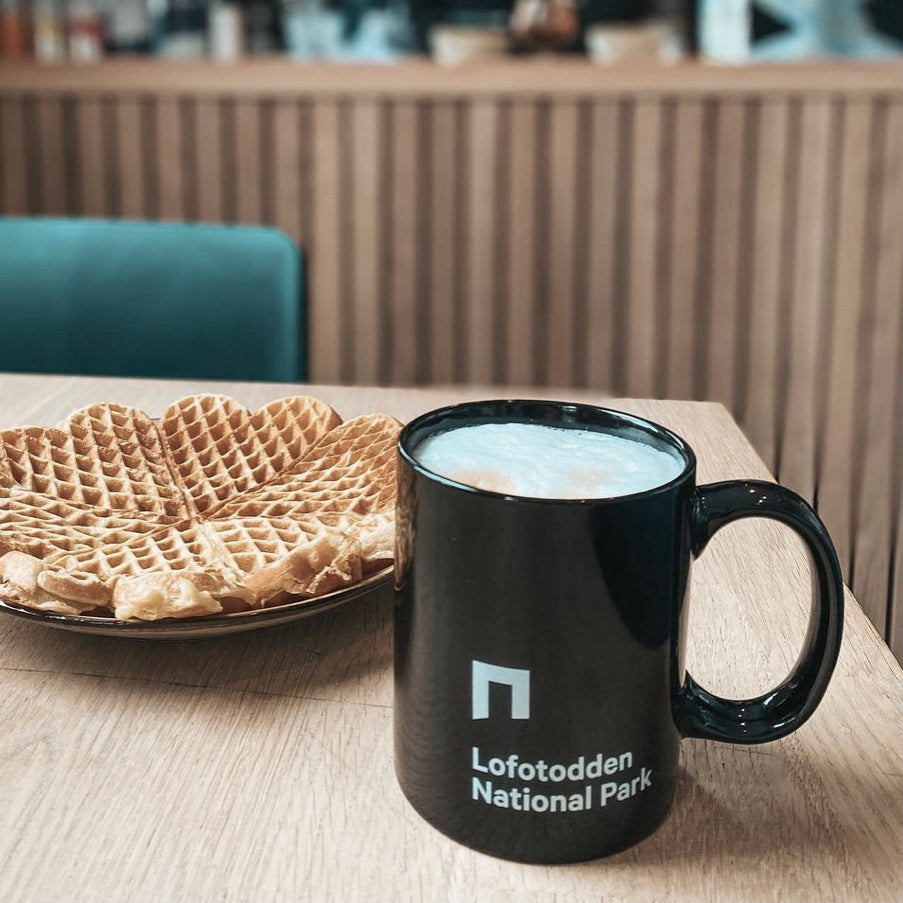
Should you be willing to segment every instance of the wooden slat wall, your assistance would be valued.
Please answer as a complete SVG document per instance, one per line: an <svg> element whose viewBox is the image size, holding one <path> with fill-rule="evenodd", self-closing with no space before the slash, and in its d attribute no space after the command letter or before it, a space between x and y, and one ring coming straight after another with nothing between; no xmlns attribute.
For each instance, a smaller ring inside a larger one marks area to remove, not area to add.
<svg viewBox="0 0 903 903"><path fill-rule="evenodd" d="M816 502L836 541L846 577L876 625L903 659L903 209L903 109L900 90L782 89L771 84L723 93L658 86L640 91L437 91L244 93L0 89L0 212L116 216L275 224L303 246L309 269L311 378L321 381L372 383L465 382L592 387L628 395L713 399L728 405L779 479Z"/></svg>

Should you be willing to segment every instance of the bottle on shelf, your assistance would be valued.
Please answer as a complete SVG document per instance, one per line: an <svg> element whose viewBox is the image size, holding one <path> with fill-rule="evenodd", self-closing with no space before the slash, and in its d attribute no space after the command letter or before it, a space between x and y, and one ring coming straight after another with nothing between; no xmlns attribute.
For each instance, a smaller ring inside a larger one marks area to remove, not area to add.
<svg viewBox="0 0 903 903"><path fill-rule="evenodd" d="M30 51L29 24L25 3L20 0L0 0L0 58L22 58L28 56Z"/></svg>
<svg viewBox="0 0 903 903"><path fill-rule="evenodd" d="M68 46L70 58L77 61L90 62L100 59L103 54L103 24L96 0L68 0Z"/></svg>
<svg viewBox="0 0 903 903"><path fill-rule="evenodd" d="M244 55L244 22L242 10L239 4L232 2L222 2L218 0L211 5L208 14L208 41L209 53L212 58L219 61L233 61Z"/></svg>
<svg viewBox="0 0 903 903"><path fill-rule="evenodd" d="M732 64L743 63L749 60L752 29L750 0L700 0L697 13L698 45L700 55L709 62Z"/></svg>
<svg viewBox="0 0 903 903"><path fill-rule="evenodd" d="M61 5L57 0L34 0L32 7L32 21L34 56L40 62L57 62L65 59L68 55L65 22Z"/></svg>

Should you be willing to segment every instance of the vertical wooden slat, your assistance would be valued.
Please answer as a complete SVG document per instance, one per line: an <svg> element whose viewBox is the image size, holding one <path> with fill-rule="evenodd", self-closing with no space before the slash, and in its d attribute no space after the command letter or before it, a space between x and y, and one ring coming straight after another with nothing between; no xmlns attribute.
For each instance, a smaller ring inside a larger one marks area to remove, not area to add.
<svg viewBox="0 0 903 903"><path fill-rule="evenodd" d="M236 217L237 222L248 224L259 224L262 218L261 145L260 137L261 127L261 101L257 98L238 100L235 105Z"/></svg>
<svg viewBox="0 0 903 903"><path fill-rule="evenodd" d="M38 212L49 215L61 215L66 213L66 148L64 138L63 107L62 99L55 96L43 96L38 99L37 108L38 150L36 165L38 174L39 204Z"/></svg>
<svg viewBox="0 0 903 903"><path fill-rule="evenodd" d="M576 102L562 99L553 104L550 114L549 204L550 210L548 253L549 315L547 321L549 344L547 379L551 386L568 386L574 384L575 376L576 314L575 255L577 200L578 109Z"/></svg>
<svg viewBox="0 0 903 903"><path fill-rule="evenodd" d="M77 133L77 183L81 214L87 216L104 216L107 212L105 174L106 170L105 149L103 139L101 104L99 98L92 96L78 98L75 114Z"/></svg>
<svg viewBox="0 0 903 903"><path fill-rule="evenodd" d="M660 101L642 98L635 103L633 116L631 201L630 210L629 291L627 314L628 319L626 342L626 390L628 394L646 397L653 395L655 386L655 359L658 336L657 321L656 266L660 180L660 148L662 113Z"/></svg>
<svg viewBox="0 0 903 903"><path fill-rule="evenodd" d="M850 461L861 473L858 495L854 495L855 517L853 591L879 629L888 622L903 624L902 597L893 598L892 573L894 521L899 519L903 504L895 495L894 487L900 483L900 471L903 466L903 448L895 448L896 432L894 425L896 396L903 393L900 371L903 354L903 213L899 200L903 191L903 105L896 103L888 107L884 124L884 140L878 156L881 178L867 200L875 203L874 262L873 299L866 326L865 346L856 359L864 371L865 398L856 398L855 403L864 407L864 419L858 424L865 441L862 459ZM897 650L898 659L903 651L902 644Z"/></svg>
<svg viewBox="0 0 903 903"><path fill-rule="evenodd" d="M498 131L498 110L495 99L478 98L470 104L467 165L468 197L467 296L466 313L466 375L470 381L488 383L492 381L493 371L495 321L497 314L494 273L495 261L496 219L495 165Z"/></svg>
<svg viewBox="0 0 903 903"><path fill-rule="evenodd" d="M312 109L312 166L313 212L311 236L310 286L311 294L309 317L310 339L310 376L313 381L339 382L345 355L343 341L344 328L340 314L340 286L339 269L342 265L339 198L339 174L340 136L338 103L333 100L316 100Z"/></svg>
<svg viewBox="0 0 903 903"><path fill-rule="evenodd" d="M458 343L456 335L456 287L459 274L456 264L457 180L458 137L456 127L456 110L453 102L435 101L430 104L431 125L430 130L431 201L429 302L431 306L431 333L429 339L431 379L438 382L452 382L456 371L455 350Z"/></svg>
<svg viewBox="0 0 903 903"><path fill-rule="evenodd" d="M300 230L299 241L304 248L308 247L311 240L313 213L312 199L313 195L312 140L312 105L309 101L299 105L299 127L300 131L299 168L297 175L299 183L299 202Z"/></svg>
<svg viewBox="0 0 903 903"><path fill-rule="evenodd" d="M3 213L10 215L22 215L28 213L24 102L21 97L11 96L0 96L0 168L0 185L2 189L0 204Z"/></svg>
<svg viewBox="0 0 903 903"><path fill-rule="evenodd" d="M121 217L140 219L145 215L144 203L146 174L145 153L142 137L142 125L140 101L136 97L127 96L116 99L114 113L116 125L115 140L117 159L119 210Z"/></svg>
<svg viewBox="0 0 903 903"><path fill-rule="evenodd" d="M389 361L389 378L393 384L410 384L415 380L417 369L417 352L419 341L416 328L417 250L417 108L413 102L397 102L392 109L392 171L390 281L390 315L392 326Z"/></svg>
<svg viewBox="0 0 903 903"><path fill-rule="evenodd" d="M172 97L161 97L156 104L156 148L158 208L158 215L162 220L177 221L184 218L184 196L183 137L179 101Z"/></svg>
<svg viewBox="0 0 903 903"><path fill-rule="evenodd" d="M755 188L752 241L753 262L751 276L749 340L750 344L749 375L745 405L744 427L753 444L769 468L774 470L776 457L776 426L778 386L778 331L781 314L779 305L784 244L782 226L785 216L785 193L788 117L788 105L784 98L767 98L760 106L755 154L757 171Z"/></svg>
<svg viewBox="0 0 903 903"><path fill-rule="evenodd" d="M585 337L587 382L590 387L612 391L614 378L614 357L618 340L614 333L614 276L615 264L618 162L618 144L617 135L618 109L616 101L598 101L592 104L590 119L590 149L588 183L591 194L588 210L588 225L589 255L587 275L587 328Z"/></svg>
<svg viewBox="0 0 903 903"><path fill-rule="evenodd" d="M744 128L744 101L735 99L722 99L718 105L715 169L715 196L713 202L713 227L710 283L711 289L707 331L708 347L704 352L707 362L706 397L721 402L733 410L735 397L738 326L738 277L740 241Z"/></svg>
<svg viewBox="0 0 903 903"><path fill-rule="evenodd" d="M301 204L308 199L302 199L300 184L301 165L299 108L296 101L289 99L279 99L274 103L273 120L273 157L274 225L290 236L296 243L301 244L302 223Z"/></svg>
<svg viewBox="0 0 903 903"><path fill-rule="evenodd" d="M385 319L381 310L380 271L381 264L380 177L384 163L380 158L380 108L375 100L359 100L354 103L351 113L353 149L351 195L354 209L353 230L351 237L352 256L351 260L354 332L352 342L354 366L353 377L356 382L374 384L380 380L382 373L381 365L385 352Z"/></svg>
<svg viewBox="0 0 903 903"><path fill-rule="evenodd" d="M694 391L694 363L699 332L696 317L698 247L699 237L699 202L703 116L702 102L696 98L680 98L675 111L675 133L673 155L673 203L669 254L671 263L669 295L667 365L665 394L670 398L691 399Z"/></svg>
<svg viewBox="0 0 903 903"><path fill-rule="evenodd" d="M199 220L207 222L222 222L224 217L223 131L220 101L216 98L200 97L195 103L195 142L197 183L196 190Z"/></svg>
<svg viewBox="0 0 903 903"><path fill-rule="evenodd" d="M507 358L506 381L512 384L528 385L536 381L535 364L536 343L538 339L536 278L536 232L537 114L535 102L531 100L517 100L511 106L509 136L509 161L507 256L508 272L506 282L508 293L505 306Z"/></svg>
<svg viewBox="0 0 903 903"><path fill-rule="evenodd" d="M793 269L787 321L781 327L789 331L787 382L784 390L786 399L779 450L781 482L810 500L814 498L817 389L824 375L818 344L823 307L823 270L826 252L826 222L831 101L823 98L807 98L802 102Z"/></svg>
<svg viewBox="0 0 903 903"><path fill-rule="evenodd" d="M853 469L861 466L854 453L854 440L857 404L865 400L856 398L856 369L862 297L865 250L872 112L871 103L866 100L856 100L847 104L844 112L839 180L839 196L837 253L831 263L831 289L833 293L833 317L829 337L830 347L825 349L819 360L820 378L826 382L827 396L823 411L824 423L819 424L820 471L817 475L819 513L833 538L844 573L848 578L852 543L851 530ZM829 373L823 370L826 363L830 366Z"/></svg>
<svg viewBox="0 0 903 903"><path fill-rule="evenodd" d="M293 239L299 246L306 268L308 261L304 238L302 204L309 204L310 199L302 193L301 121L299 105L295 99L279 99L274 102L273 117L272 177L273 181L273 224ZM309 337L305 328L304 343L309 343ZM310 299L304 298L309 305Z"/></svg>

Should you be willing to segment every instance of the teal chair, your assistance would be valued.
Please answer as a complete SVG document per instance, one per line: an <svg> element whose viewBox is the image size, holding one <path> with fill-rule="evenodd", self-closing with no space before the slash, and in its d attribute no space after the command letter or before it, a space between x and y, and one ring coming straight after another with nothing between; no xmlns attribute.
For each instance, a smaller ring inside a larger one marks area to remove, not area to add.
<svg viewBox="0 0 903 903"><path fill-rule="evenodd" d="M294 382L307 379L306 326L301 254L287 235L271 228L78 219L0 218L0 370L33 372Z"/></svg>

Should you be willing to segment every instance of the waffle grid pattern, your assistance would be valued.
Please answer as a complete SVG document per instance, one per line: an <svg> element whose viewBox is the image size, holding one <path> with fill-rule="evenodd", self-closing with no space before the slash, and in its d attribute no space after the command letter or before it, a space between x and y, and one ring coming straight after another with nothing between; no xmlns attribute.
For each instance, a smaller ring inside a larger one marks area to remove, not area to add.
<svg viewBox="0 0 903 903"><path fill-rule="evenodd" d="M323 402L307 398L283 399L252 415L241 405L226 396L204 395L184 399L165 409L160 426L170 459L194 509L201 514L209 513L230 498L253 489L274 478L327 430L338 423L338 415Z"/></svg>
<svg viewBox="0 0 903 903"><path fill-rule="evenodd" d="M363 515L394 504L394 444L381 441L386 434L393 432L393 418L383 415L373 415L365 419L359 418L332 429L284 475L254 492L223 505L217 512L217 516L246 516L254 514L270 518L286 517L303 518L319 511L334 513L348 511ZM374 480L374 474L382 477Z"/></svg>

